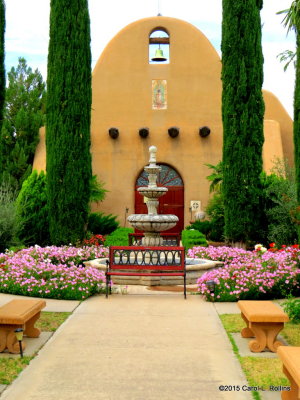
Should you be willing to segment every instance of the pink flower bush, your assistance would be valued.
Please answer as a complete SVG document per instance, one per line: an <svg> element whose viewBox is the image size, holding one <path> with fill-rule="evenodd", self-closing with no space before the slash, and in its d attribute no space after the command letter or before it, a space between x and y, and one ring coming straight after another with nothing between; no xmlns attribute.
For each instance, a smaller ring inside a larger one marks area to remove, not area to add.
<svg viewBox="0 0 300 400"><path fill-rule="evenodd" d="M53 246L43 247L36 246L21 250L16 253L10 253L0 254L0 292L7 293L30 296L63 299L82 300L94 294L102 291L105 280L105 276L103 272L91 267L85 267L81 264L84 260L88 260L107 256L109 250L102 246L94 246L78 248L70 246L57 247Z"/></svg>
<svg viewBox="0 0 300 400"><path fill-rule="evenodd" d="M224 266L218 269L212 270L206 273L199 278L197 282L198 286L198 291L209 300L222 301L236 301L240 299L266 299L286 297L289 294L299 294L300 290L300 249L293 247L287 247L282 251L275 252L269 251L264 252L248 251L242 249L225 247L214 247L210 246L205 248L201 247L195 247L188 252L188 257L203 258L220 261L224 261ZM212 280L216 283L214 293L209 291L205 283L210 280Z"/></svg>

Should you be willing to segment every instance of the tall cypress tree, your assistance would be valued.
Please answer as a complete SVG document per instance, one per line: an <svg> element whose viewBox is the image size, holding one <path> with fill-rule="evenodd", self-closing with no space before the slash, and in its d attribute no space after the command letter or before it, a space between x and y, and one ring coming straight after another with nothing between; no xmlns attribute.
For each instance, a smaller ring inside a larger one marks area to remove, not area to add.
<svg viewBox="0 0 300 400"><path fill-rule="evenodd" d="M260 11L262 7L263 0L223 0L222 44L222 79L223 83L222 102L223 136L223 185L225 224L225 236L227 240L234 242L245 242L253 240L259 240L258 236L260 229L262 214L260 203L260 174L262 170L262 160L264 104L262 94L263 72L263 59L261 43L261 28Z"/></svg>
<svg viewBox="0 0 300 400"><path fill-rule="evenodd" d="M300 20L300 9L298 12L298 21L297 34L296 32L297 37L296 42L297 40L296 55L296 74L294 96L294 124L293 128L294 142L295 168L296 174L297 196L298 203L297 216L298 224L300 220ZM298 237L300 242L300 226L298 226Z"/></svg>
<svg viewBox="0 0 300 400"><path fill-rule="evenodd" d="M299 224L300 218L300 0L294 0L291 4L290 8L278 13L287 13L283 21L285 27L289 30L287 31L294 30L296 35L296 65L294 99L294 125L293 127L294 143L295 167L296 173L297 195L298 205L296 216ZM300 242L300 225L298 225L298 237Z"/></svg>
<svg viewBox="0 0 300 400"><path fill-rule="evenodd" d="M51 240L56 245L70 243L83 238L88 214L88 206L90 194L91 164L90 145L91 80L90 23L87 0L51 0L50 25L50 37L48 59L47 94L46 139L47 161L47 186L49 210L49 220Z"/></svg>
<svg viewBox="0 0 300 400"><path fill-rule="evenodd" d="M5 57L5 28L6 24L5 17L5 4L4 0L0 0L0 133L2 127L5 96L5 63L4 65Z"/></svg>
<svg viewBox="0 0 300 400"><path fill-rule="evenodd" d="M296 73L294 95L294 124L293 128L294 148L295 169L296 173L297 197L298 205L296 215L296 219L298 223L298 239L300 243L300 227L299 223L300 219L300 3L298 0L296 3L295 18L296 42Z"/></svg>

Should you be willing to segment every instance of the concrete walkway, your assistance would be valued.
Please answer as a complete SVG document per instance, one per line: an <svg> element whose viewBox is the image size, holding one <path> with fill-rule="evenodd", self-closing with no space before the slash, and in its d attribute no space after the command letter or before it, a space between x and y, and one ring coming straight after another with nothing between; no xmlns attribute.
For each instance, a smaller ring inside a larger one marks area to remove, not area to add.
<svg viewBox="0 0 300 400"><path fill-rule="evenodd" d="M49 340L36 357L14 382L1 394L1 400L13 400L20 398L27 400L103 400L159 400L191 400L252 399L250 392L241 390L237 392L229 392L218 390L221 385L246 387L247 383L220 321L214 304L203 301L199 296L189 295L185 301L181 293L153 292L141 287L130 287L128 295L114 294L108 300L103 296L95 296L78 305L74 303L74 312ZM228 312L237 312L236 305L223 305L228 308ZM64 304L71 306L69 302L59 301L61 312ZM52 311L55 310L55 301L47 301L47 305L52 302Z"/></svg>

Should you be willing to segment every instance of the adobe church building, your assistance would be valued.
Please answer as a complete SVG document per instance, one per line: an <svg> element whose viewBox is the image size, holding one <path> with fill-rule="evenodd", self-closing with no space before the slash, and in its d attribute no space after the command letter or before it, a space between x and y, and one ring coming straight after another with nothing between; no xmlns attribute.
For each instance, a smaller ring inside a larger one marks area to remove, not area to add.
<svg viewBox="0 0 300 400"><path fill-rule="evenodd" d="M106 198L102 203L95 205L94 210L117 215L120 224L128 226L126 216L135 213L147 213L143 198L136 191L137 187L148 185L142 170L149 160L149 147L153 145L157 147L157 161L162 167L159 184L168 187L168 193L160 199L159 213L175 214L179 216L179 225L172 231L180 231L194 219L196 213L200 208L204 211L209 198L209 183L206 178L212 171L205 164L216 165L222 158L222 134L221 98L222 90L220 57L206 37L194 26L182 20L166 17L158 16L139 20L122 29L110 42L104 50L93 71L92 85L93 99L92 104L91 147L93 170L108 191ZM275 157L286 158L293 164L293 153L292 120L277 98L272 93L264 91L265 104L266 108L264 126L265 141L263 151L264 169L269 172ZM34 168L38 170L45 169L45 149L44 130L41 128L41 139L36 152ZM158 62L152 59L157 49L161 49L168 60Z"/></svg>

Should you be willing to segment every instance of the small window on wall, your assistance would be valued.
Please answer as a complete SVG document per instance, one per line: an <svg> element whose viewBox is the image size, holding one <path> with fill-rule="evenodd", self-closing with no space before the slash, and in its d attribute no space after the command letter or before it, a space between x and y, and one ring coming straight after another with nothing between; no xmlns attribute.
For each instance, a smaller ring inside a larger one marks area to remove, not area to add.
<svg viewBox="0 0 300 400"><path fill-rule="evenodd" d="M165 64L169 63L170 55L170 44L169 35L164 28L155 28L151 33L149 37L149 64Z"/></svg>

